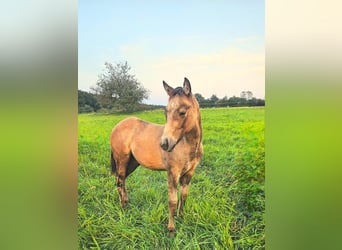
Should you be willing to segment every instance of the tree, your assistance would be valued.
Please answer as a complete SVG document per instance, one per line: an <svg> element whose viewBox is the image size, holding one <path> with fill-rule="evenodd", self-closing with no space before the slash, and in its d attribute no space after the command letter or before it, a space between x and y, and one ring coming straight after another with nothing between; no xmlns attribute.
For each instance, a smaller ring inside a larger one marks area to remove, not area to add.
<svg viewBox="0 0 342 250"><path fill-rule="evenodd" d="M250 91L248 91L246 92L247 96L247 100L251 100L253 97L253 93Z"/></svg>
<svg viewBox="0 0 342 250"><path fill-rule="evenodd" d="M100 102L104 108L113 109L116 111L131 112L137 110L139 106L143 100L148 98L149 91L143 87L141 83L135 78L136 77L128 72L132 69L127 62L118 63L114 65L110 63L106 62L105 67L104 73L100 74L95 87L91 88L99 97Z"/></svg>
<svg viewBox="0 0 342 250"><path fill-rule="evenodd" d="M206 100L205 99L201 94L197 93L196 92L195 96L200 106L201 107L205 107L205 104Z"/></svg>
<svg viewBox="0 0 342 250"><path fill-rule="evenodd" d="M228 97L226 96L222 97L224 98L218 100L216 103L217 107L227 107L229 105L228 101Z"/></svg>
<svg viewBox="0 0 342 250"><path fill-rule="evenodd" d="M240 97L232 96L234 97L230 97L228 100L228 105L231 107L237 107L242 106L241 104L241 100L242 102L243 98L238 98Z"/></svg>
<svg viewBox="0 0 342 250"><path fill-rule="evenodd" d="M95 112L101 108L101 107L96 98L93 94L80 90L78 90L78 112L80 113Z"/></svg>
<svg viewBox="0 0 342 250"><path fill-rule="evenodd" d="M219 99L214 93L210 98L210 100L212 103L216 103Z"/></svg>
<svg viewBox="0 0 342 250"><path fill-rule="evenodd" d="M253 97L253 93L250 91L242 91L240 95L240 96L242 99L251 100Z"/></svg>
<svg viewBox="0 0 342 250"><path fill-rule="evenodd" d="M209 98L208 103L209 103L209 107L215 107L216 106L216 102L220 99L214 94Z"/></svg>

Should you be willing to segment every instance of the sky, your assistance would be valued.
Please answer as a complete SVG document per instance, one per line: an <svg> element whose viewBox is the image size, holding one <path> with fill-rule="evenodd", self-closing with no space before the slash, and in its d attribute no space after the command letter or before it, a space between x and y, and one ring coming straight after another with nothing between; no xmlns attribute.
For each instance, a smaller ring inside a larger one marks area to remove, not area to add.
<svg viewBox="0 0 342 250"><path fill-rule="evenodd" d="M117 63L127 61L131 68L131 72L142 85L150 91L150 97L143 102L151 104L167 104L167 98L162 85L163 80L173 87L182 86L185 76L191 83L193 93L201 93L206 99L215 94L220 98L224 97L239 96L242 91L251 91L256 98L265 98L265 48L264 1L234 1L226 0L204 1L154 1L150 0L142 1L85 1L79 0L78 5L78 88L85 91L90 91L90 86L95 86L99 75L105 70L104 62Z"/></svg>

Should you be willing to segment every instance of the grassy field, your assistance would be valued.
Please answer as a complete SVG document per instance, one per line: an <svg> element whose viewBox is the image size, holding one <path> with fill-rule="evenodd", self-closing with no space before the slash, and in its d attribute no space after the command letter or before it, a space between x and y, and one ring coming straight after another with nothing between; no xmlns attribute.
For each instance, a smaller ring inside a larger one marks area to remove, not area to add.
<svg viewBox="0 0 342 250"><path fill-rule="evenodd" d="M120 207L114 177L110 175L110 156L109 135L114 125L129 115L113 115L83 114L78 116L78 151L79 172L78 191L78 232L80 249L265 249L265 228L264 213L265 205L264 182L265 175L264 162L264 108L224 108L220 109L201 109L203 132L204 158L196 171L189 188L189 194L183 218L175 218L177 234L173 238L169 237L166 229L168 218L167 185L166 172L153 171L140 167L128 177L126 184L130 201L127 209L123 211ZM163 124L165 119L162 111L140 112L133 115L155 123Z"/></svg>

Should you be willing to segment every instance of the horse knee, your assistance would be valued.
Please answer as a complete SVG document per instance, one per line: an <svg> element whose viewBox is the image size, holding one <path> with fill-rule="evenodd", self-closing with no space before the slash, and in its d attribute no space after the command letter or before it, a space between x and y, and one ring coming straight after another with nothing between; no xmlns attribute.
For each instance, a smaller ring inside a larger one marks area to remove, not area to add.
<svg viewBox="0 0 342 250"><path fill-rule="evenodd" d="M175 200L170 200L168 203L168 204L170 211L172 211L176 209L177 207L177 202L179 201Z"/></svg>

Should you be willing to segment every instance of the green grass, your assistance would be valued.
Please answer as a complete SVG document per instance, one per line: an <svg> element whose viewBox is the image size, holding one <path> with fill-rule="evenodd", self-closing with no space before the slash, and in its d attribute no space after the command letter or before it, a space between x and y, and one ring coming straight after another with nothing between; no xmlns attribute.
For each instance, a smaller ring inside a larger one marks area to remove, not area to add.
<svg viewBox="0 0 342 250"><path fill-rule="evenodd" d="M203 132L204 158L196 171L189 188L189 194L183 218L176 217L176 237L169 237L166 229L168 218L167 185L166 172L153 171L140 167L128 177L126 184L128 190L129 200L128 208L123 211L120 207L114 177L110 175L109 155L110 157L109 135L114 125L129 115L111 115L85 114L79 115L78 144L79 149L78 216L79 249L265 249L265 229L264 212L265 206L264 183L265 174L264 163L264 108L225 108L221 109L201 109ZM152 122L164 124L164 115L162 111L134 113L133 115Z"/></svg>

